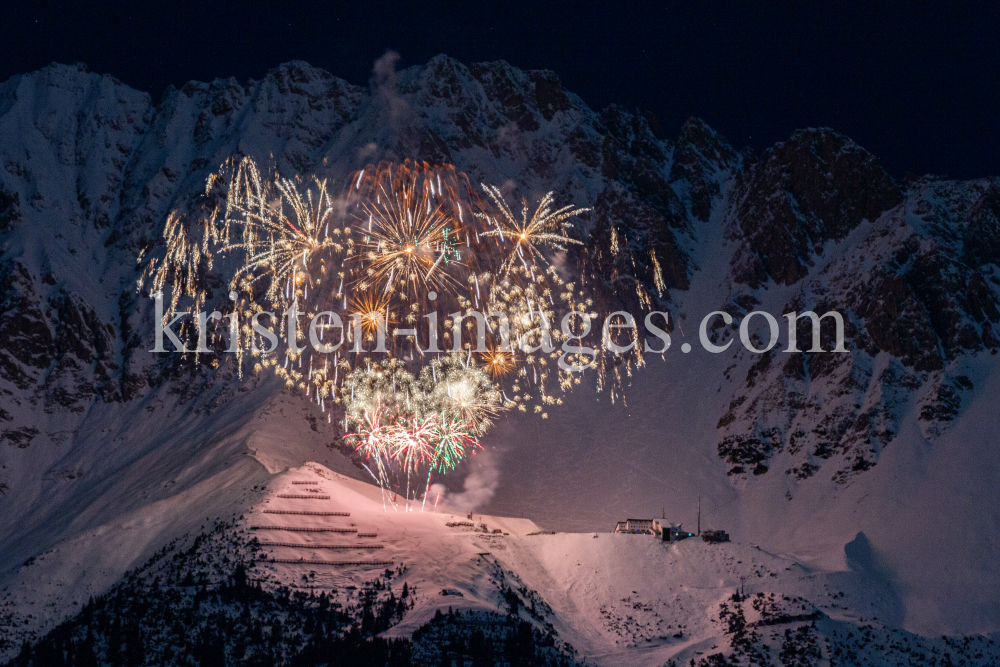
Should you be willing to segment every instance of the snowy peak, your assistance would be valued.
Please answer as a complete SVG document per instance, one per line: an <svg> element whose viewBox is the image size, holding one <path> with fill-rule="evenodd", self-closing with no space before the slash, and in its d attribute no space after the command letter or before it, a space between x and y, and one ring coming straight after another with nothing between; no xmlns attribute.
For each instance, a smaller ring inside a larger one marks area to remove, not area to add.
<svg viewBox="0 0 1000 667"><path fill-rule="evenodd" d="M795 287L773 306L786 309L840 308L847 312L852 346L872 358L884 351L915 372L936 371L961 354L995 347L996 295L992 273L1000 243L994 183L916 182L905 193L870 154L845 137L827 129L801 130L756 158L736 151L702 121L690 118L670 142L653 116L613 106L594 114L549 71L521 71L502 61L466 66L442 54L422 66L396 72L391 56L378 62L368 89L353 85L300 61L288 62L244 86L230 78L168 90L158 105L112 78L57 64L2 84L3 179L0 183L0 219L4 228L6 288L0 326L10 333L5 377L18 389L53 394L36 373L55 362L53 377L72 376L57 402L82 407L91 396L134 397L176 373L176 364L136 354L149 330L148 307L133 291L133 256L160 243L157 230L170 210L207 212L217 200L202 195L205 176L225 158L242 153L272 160L279 171L339 176L372 160L412 158L453 162L476 180L514 184L531 197L553 188L563 199L593 206L574 231L590 248L572 261L603 281L602 304L643 310L651 295L661 305L676 303L698 269L692 260L717 232L719 215L733 256L729 272L737 293L721 295L712 305L742 315L768 300L760 293L769 287ZM791 382L824 377L838 362L806 357L779 365L757 359L741 376L772 386L779 372ZM70 348L59 327L89 331L69 370ZM735 391L743 379L732 386L729 415L735 409L764 410ZM781 448L790 444L783 427L767 437L758 425L755 438ZM892 374L905 394L926 381ZM945 390L929 413L955 411ZM618 242L628 251L617 257L604 250ZM39 341L62 339L64 344L28 342L37 330ZM869 277L862 285L848 279L859 272ZM36 425L14 424L11 434Z"/></svg>
<svg viewBox="0 0 1000 667"><path fill-rule="evenodd" d="M746 156L738 155L722 136L713 130L701 119L689 118L681 127L671 170L671 181L686 183L689 194L688 206L692 216L703 223L708 221L714 203L721 194L721 183L731 174L742 171L742 160L753 162L753 154L748 152Z"/></svg>
<svg viewBox="0 0 1000 667"><path fill-rule="evenodd" d="M901 189L881 167L876 158L844 136L825 128L796 131L790 139L767 150L756 163L737 179L729 221L728 236L743 241L735 259L736 279L755 288L771 280L778 284L790 285L808 276L814 255L822 255L824 243L831 240L841 240L864 219L873 220L902 201Z"/></svg>

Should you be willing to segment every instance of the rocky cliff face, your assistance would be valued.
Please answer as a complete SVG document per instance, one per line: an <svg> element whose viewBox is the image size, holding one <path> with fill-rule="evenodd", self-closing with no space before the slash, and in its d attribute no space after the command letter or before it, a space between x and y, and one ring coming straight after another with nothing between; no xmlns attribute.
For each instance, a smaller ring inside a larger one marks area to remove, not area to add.
<svg viewBox="0 0 1000 667"><path fill-rule="evenodd" d="M374 160L412 158L452 163L476 180L510 184L531 198L553 188L561 198L594 208L575 232L589 243L577 261L603 279L605 300L630 308L671 307L689 286L705 247L724 234L728 287L702 304L705 312L719 307L739 317L765 304L778 313L836 309L845 315L849 354L740 353L721 387L732 397L718 424L717 451L733 475L765 474L774 452L787 451L796 458L788 473L807 479L836 458L831 474L843 480L872 466L898 431L902 407L917 400L922 432L931 439L954 419L975 382L966 368L977 355L997 352L1000 182L955 182L926 178L897 183L864 148L831 130L803 130L759 156L736 150L703 122L691 118L671 140L653 116L612 106L596 114L547 71L523 72L503 62L464 65L441 55L422 67L397 72L381 67L367 90L297 61L280 66L260 81L219 80L167 90L158 103L109 77L57 64L0 85L0 237L4 246L0 269L0 438L5 454L65 441L95 401L133 401L162 390L186 394L193 378L213 383L219 372L209 365L146 354L151 327L148 305L134 290L136 254L158 242L160 226L170 209L196 210L205 177L224 159L238 153L272 160L281 172L314 172L337 177ZM617 259L604 251L614 234L629 251ZM19 483L0 470L0 489ZM799 341L812 341L805 322L799 323ZM39 420L39 413L60 415L59 420ZM735 332L716 329L719 341ZM663 285L653 279L659 264Z"/></svg>
<svg viewBox="0 0 1000 667"><path fill-rule="evenodd" d="M827 459L838 458L835 480L842 481L871 467L900 430L899 420L911 401L917 401L921 433L932 441L960 413L964 395L975 387L969 376L978 354L996 354L998 280L995 247L998 219L996 181L948 182L928 177L897 185L867 153L847 139L826 130L797 132L789 141L769 149L753 167L736 178L726 213L726 233L735 245L732 280L740 293L733 301L733 315L743 315L765 299L785 312L837 310L845 315L849 355L787 355L775 349L755 360L720 425L719 453L733 466L731 472L766 473L771 453L784 449L796 456L796 464L786 471L801 479L814 475ZM810 328L800 321L797 339L809 344ZM825 330L825 350L833 348L832 328Z"/></svg>

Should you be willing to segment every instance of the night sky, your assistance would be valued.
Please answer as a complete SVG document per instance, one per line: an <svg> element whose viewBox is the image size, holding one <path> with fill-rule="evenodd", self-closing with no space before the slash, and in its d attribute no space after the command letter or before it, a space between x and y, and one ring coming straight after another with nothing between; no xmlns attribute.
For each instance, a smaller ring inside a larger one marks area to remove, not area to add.
<svg viewBox="0 0 1000 667"><path fill-rule="evenodd" d="M829 126L851 137L877 155L893 175L932 173L966 179L1000 173L1000 3L887 3L883 6L782 3L763 9L756 3L582 2L568 5L524 0L514 3L410 3L405 11L385 3L268 3L251 1L235 4L208 2L195 11L178 2L24 3L5 7L0 25L0 81L52 62L86 62L93 71L111 74L158 99L164 87L218 77L259 78L282 61L302 59L356 84L367 84L374 60L390 48L402 55L401 66L421 64L440 52L465 62L503 59L523 69L554 69L568 88L597 110L612 102L653 111L671 135L687 116L700 116L738 147L749 145L758 152L803 126Z"/></svg>

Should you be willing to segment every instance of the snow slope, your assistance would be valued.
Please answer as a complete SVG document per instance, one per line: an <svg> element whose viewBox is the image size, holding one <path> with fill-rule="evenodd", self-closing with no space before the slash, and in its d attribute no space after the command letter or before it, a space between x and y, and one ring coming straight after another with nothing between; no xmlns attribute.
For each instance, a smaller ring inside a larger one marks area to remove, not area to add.
<svg viewBox="0 0 1000 667"><path fill-rule="evenodd" d="M374 546L378 549L327 550L294 546L261 547L270 559L301 560L305 563L263 563L277 581L320 589L361 585L374 569L404 567L398 586L405 582L415 594L416 605L387 636L407 636L447 608L492 612L506 607L498 589L498 571L504 572L503 583L521 591L527 605L536 599L540 618L552 623L560 639L574 647L576 658L600 665L658 665L727 649L730 642L718 610L739 589L751 600L774 594L785 617L816 616L827 634L867 624L887 633L902 622L902 602L883 572L868 540L862 534L848 543L843 567L824 568L741 541L711 545L695 538L667 544L652 537L604 532L546 533L531 521L476 513L471 516L400 504L387 506L378 487L334 472L311 462L273 478L267 495L245 516L246 526L355 529L359 533L319 533L260 528L254 532L261 542L302 545ZM325 560L379 563L370 567L329 567L308 562ZM278 514L274 511L327 511L349 513L349 517ZM760 624L779 633L802 625L804 620ZM764 618L746 605L750 623ZM995 647L993 657L1000 660L1000 647ZM315 571L305 584L302 574Z"/></svg>
<svg viewBox="0 0 1000 667"><path fill-rule="evenodd" d="M249 493L232 487L224 492L235 501L228 509L240 513L231 533L250 537L248 576L273 591L285 587L347 603L384 571L392 571L397 592L406 584L413 607L383 636L407 638L442 612L509 613L556 633L558 647L579 661L597 665L660 665L723 654L738 663L741 655L810 651L813 658L803 664L833 664L830 658L843 656L841 664L887 665L920 652L993 660L1000 659L1000 648L984 637L927 639L898 631L899 601L873 567L869 543L860 535L847 548L849 568L826 570L740 542L708 544L696 538L665 544L651 536L604 533L549 533L527 520L476 514L472 516L390 502L379 488L311 462L270 477L266 492ZM65 557L57 550L38 560L36 585L52 587L53 563ZM86 579L56 583L57 595L78 600L92 592ZM51 618L50 611L37 608L9 593L4 602ZM138 570L147 579L157 572L155 560ZM865 656L849 662L851 650ZM147 641L146 651L158 650Z"/></svg>

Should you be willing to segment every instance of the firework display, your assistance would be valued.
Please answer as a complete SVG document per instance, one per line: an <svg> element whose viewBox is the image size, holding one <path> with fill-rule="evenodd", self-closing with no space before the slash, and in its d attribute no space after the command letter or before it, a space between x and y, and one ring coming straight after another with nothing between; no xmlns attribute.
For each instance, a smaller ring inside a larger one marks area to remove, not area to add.
<svg viewBox="0 0 1000 667"><path fill-rule="evenodd" d="M546 417L587 368L597 370L598 387L642 360L637 345L630 359L611 360L607 349L568 355L558 347L568 337L559 325L564 314L576 312L578 320L597 316L583 283L566 280L550 259L580 241L569 236L569 220L589 209L554 205L553 193L546 194L532 214L525 199L518 219L496 186L473 187L454 167L411 162L370 166L354 174L335 195L326 180L290 179L263 173L250 158L231 161L208 181L206 194L225 192L225 203L190 226L176 213L168 218L163 233L165 251L147 261L138 286L164 299L164 322L178 314L179 304L192 302L197 310L207 303L207 276L224 276L231 301L226 323L206 335L206 322L186 321L179 331L198 340L196 356L227 342L238 367L273 373L318 404L330 420L342 420L346 442L354 446L381 487L403 493L407 504L429 488L432 473L444 474L480 447L479 439L502 412L514 409Z"/></svg>

